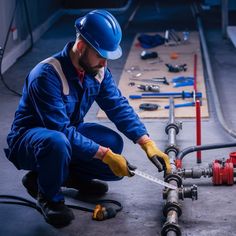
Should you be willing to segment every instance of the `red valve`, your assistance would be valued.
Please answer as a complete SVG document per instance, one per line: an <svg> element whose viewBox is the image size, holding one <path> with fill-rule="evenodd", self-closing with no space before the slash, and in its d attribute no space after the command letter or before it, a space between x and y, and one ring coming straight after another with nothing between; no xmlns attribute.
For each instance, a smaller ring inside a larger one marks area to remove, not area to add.
<svg viewBox="0 0 236 236"><path fill-rule="evenodd" d="M232 162L234 167L236 167L236 152L231 152L230 154L230 158L226 160L229 162Z"/></svg>
<svg viewBox="0 0 236 236"><path fill-rule="evenodd" d="M216 160L213 162L212 167L213 174L212 179L214 185L224 185L222 184L229 185L233 185L234 183L234 174L233 163L229 161L229 158L227 161L223 163L222 161Z"/></svg>
<svg viewBox="0 0 236 236"><path fill-rule="evenodd" d="M177 169L181 169L182 167L182 160L181 159L177 159L176 158L175 163Z"/></svg>

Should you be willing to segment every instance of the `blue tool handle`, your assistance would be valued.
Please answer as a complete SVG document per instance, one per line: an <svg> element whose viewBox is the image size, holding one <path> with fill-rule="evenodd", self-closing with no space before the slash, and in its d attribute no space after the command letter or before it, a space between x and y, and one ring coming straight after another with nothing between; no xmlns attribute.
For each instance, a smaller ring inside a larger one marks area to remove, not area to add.
<svg viewBox="0 0 236 236"><path fill-rule="evenodd" d="M193 92L183 92L183 98L193 98ZM201 92L197 92L195 95L196 98L202 98L202 93Z"/></svg>
<svg viewBox="0 0 236 236"><path fill-rule="evenodd" d="M177 88L178 87L188 86L192 86L194 83L194 81L192 80L187 80L189 81L175 82L173 83L173 87Z"/></svg>
<svg viewBox="0 0 236 236"><path fill-rule="evenodd" d="M159 93L143 93L140 95L130 95L129 98L132 99L139 99L147 97L168 97L172 96L176 97L178 96L184 98L182 99L187 98L193 98L193 92L188 92L182 91L184 92L175 92ZM195 96L197 98L202 98L202 94L201 92L197 92Z"/></svg>
<svg viewBox="0 0 236 236"><path fill-rule="evenodd" d="M142 97L142 95L130 95L129 98L132 99L141 99Z"/></svg>
<svg viewBox="0 0 236 236"><path fill-rule="evenodd" d="M192 98L193 96L193 92L187 92L183 91L181 92L168 92L164 93L166 92L157 93L153 92L155 93L142 93L141 96L151 97L154 96L160 97L167 96L167 97L170 96L182 96L182 98ZM196 95L197 98L201 98L202 97L202 93L201 92L197 92Z"/></svg>
<svg viewBox="0 0 236 236"><path fill-rule="evenodd" d="M179 76L180 77L176 77L172 79L172 82L183 82L191 80L193 81L195 79L193 77L189 77Z"/></svg>
<svg viewBox="0 0 236 236"><path fill-rule="evenodd" d="M149 97L154 96L160 96L160 97L164 96L168 97L169 96L174 96L178 95L181 96L182 94L182 92L165 92L167 93L163 92L159 93L160 92L156 93L155 92L153 93L143 93L140 95L145 96L151 96Z"/></svg>
<svg viewBox="0 0 236 236"><path fill-rule="evenodd" d="M202 98L202 93L201 92L197 92L196 94L196 98Z"/></svg>
<svg viewBox="0 0 236 236"><path fill-rule="evenodd" d="M195 102L188 102L190 103L176 104L173 106L176 108L182 107L195 106ZM171 107L168 105L167 105L163 108L168 109Z"/></svg>

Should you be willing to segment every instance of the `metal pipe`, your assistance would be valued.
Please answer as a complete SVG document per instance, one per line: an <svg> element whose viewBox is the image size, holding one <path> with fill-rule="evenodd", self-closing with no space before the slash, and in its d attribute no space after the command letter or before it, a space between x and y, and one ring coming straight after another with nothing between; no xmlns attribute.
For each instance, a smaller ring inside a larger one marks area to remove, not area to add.
<svg viewBox="0 0 236 236"><path fill-rule="evenodd" d="M173 129L169 130L169 132L168 141L169 145L173 145L176 144L176 130L174 129Z"/></svg>
<svg viewBox="0 0 236 236"><path fill-rule="evenodd" d="M166 218L166 222L164 224L162 228L161 235L165 236L166 235L173 235L177 236L181 235L181 230L178 224L178 217L180 217L182 213L181 205L178 200L184 200L184 198L190 198L193 200L197 200L197 186L193 185L193 187L183 188L182 183L182 177L177 174L173 174L177 169L175 163L178 150L176 147L176 136L179 132L179 128L182 126L175 121L174 110L175 104L174 106L174 101L173 97L170 97L169 102L169 119L168 123L166 127L166 132L168 135L168 143L169 145L165 151L169 156L172 168L172 173L165 177L165 181L170 183L178 187L176 190L165 188L163 191L163 199L167 199L163 209L163 213Z"/></svg>
<svg viewBox="0 0 236 236"><path fill-rule="evenodd" d="M182 150L182 151L178 153L177 159L183 160L184 156L192 152L203 150L207 150L216 149L232 147L236 147L236 142L232 143L228 143L212 144L197 146L191 146Z"/></svg>
<svg viewBox="0 0 236 236"><path fill-rule="evenodd" d="M177 234L175 232L171 231L169 232L167 232L167 236L176 236Z"/></svg>
<svg viewBox="0 0 236 236"><path fill-rule="evenodd" d="M222 109L220 103L218 93L215 84L212 69L207 46L202 24L196 4L193 4L192 10L194 15L196 18L199 34L202 48L204 60L205 61L206 69L210 85L212 92L213 99L216 111L217 117L221 125L225 130L228 133L233 137L236 138L236 131L231 129L225 121L225 119L222 113Z"/></svg>
<svg viewBox="0 0 236 236"><path fill-rule="evenodd" d="M183 178L187 178L198 179L202 177L202 176L206 178L207 177L212 177L213 173L212 172L212 168L204 168L194 167L190 169L185 169L179 170L178 169L177 174Z"/></svg>
<svg viewBox="0 0 236 236"><path fill-rule="evenodd" d="M173 97L170 97L169 100L170 109L169 110L169 123L174 123L175 121L174 105L174 101Z"/></svg>
<svg viewBox="0 0 236 236"><path fill-rule="evenodd" d="M170 105L169 112L169 121L167 127L169 126L171 128L168 128L168 146L171 147L176 146L176 132L177 134L174 124L175 126L175 120L174 103L174 99L175 98L171 97L169 99L169 107ZM175 161L176 157L176 153L175 152L170 150L167 153L170 159L170 162L172 167L172 171L175 171L176 169Z"/></svg>
<svg viewBox="0 0 236 236"><path fill-rule="evenodd" d="M166 214L166 221L163 226L162 229L162 235L175 236L177 236L181 234L180 228L178 224L178 209L180 209L179 203L178 189L176 190L169 190L167 193L166 203L165 207L166 209L164 214ZM174 101L173 97L169 97L169 121L166 128L166 132L168 135L168 143L169 147L173 147L176 146L176 136L178 132L178 128L175 122L174 107ZM170 159L170 162L172 167L172 171L176 171L175 161L177 153L172 149L170 149L166 151ZM171 179L170 183L176 185L177 187L177 181ZM179 206L176 210L174 206Z"/></svg>

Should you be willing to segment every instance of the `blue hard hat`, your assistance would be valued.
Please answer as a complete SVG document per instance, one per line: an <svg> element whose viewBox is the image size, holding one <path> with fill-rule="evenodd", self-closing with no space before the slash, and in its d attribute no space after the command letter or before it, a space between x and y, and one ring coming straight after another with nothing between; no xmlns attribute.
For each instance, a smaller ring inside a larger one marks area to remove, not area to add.
<svg viewBox="0 0 236 236"><path fill-rule="evenodd" d="M77 33L79 33L103 58L115 60L122 56L122 50L119 44L121 40L122 36L122 32L119 24L115 18L112 14L105 10L95 10L90 12L83 17L79 18L75 21L75 25Z"/></svg>

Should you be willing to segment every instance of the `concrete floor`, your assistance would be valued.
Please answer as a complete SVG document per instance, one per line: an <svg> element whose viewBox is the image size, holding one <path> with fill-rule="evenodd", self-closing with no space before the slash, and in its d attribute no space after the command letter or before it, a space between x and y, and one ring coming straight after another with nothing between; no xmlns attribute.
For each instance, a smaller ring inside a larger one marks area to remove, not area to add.
<svg viewBox="0 0 236 236"><path fill-rule="evenodd" d="M0 204L0 235L13 236L52 236L61 235L68 236L81 235L85 236L124 235L148 236L159 235L165 219L162 214L162 208L164 204L162 197L162 187L136 176L132 178L124 178L121 182L109 182L109 192L104 198L117 200L121 202L124 208L115 218L102 222L93 221L90 213L74 210L75 218L71 225L61 229L57 229L46 223L43 218L36 210L25 207ZM195 180L184 180L184 186L198 185L198 201L187 199L182 202L182 215L179 219L179 223L182 229L182 235L203 236L209 235L216 236L229 236L236 235L235 214L236 205L235 198L236 190L235 186L224 186L214 187L208 177ZM187 1L161 1L147 0L142 2L133 20L125 30L122 45L124 52L123 58L109 64L117 82L121 73L133 39L137 32L154 32L170 28L196 30L195 22L193 18ZM225 117L231 128L236 129L236 110L234 102L236 102L235 88L236 60L236 50L229 40L223 40L221 36L220 13L216 8L211 11L203 13L203 18L210 55L213 67L216 86L220 95L220 99ZM73 39L74 32L73 25L76 16L64 16L35 44L31 52L23 57L3 75L9 85L20 92L25 77L33 65L62 48L67 41ZM0 124L1 129L0 136L0 194L16 195L30 199L21 183L21 179L26 171L17 171L13 165L6 159L3 153L3 149L6 145L6 136L9 130L19 99L4 88L0 82L1 101ZM217 119L208 80L206 76L207 91L209 102L210 118L202 120L202 144L234 142L233 138L223 130ZM140 148L124 137L125 145L123 153L131 163L135 164L140 169L162 179L162 174L158 173L156 168L149 162ZM160 148L164 149L167 143L167 136L164 131L168 120L162 119L158 120L142 120L146 125L151 137L156 141ZM177 136L177 143L181 150L195 144L195 121L187 118L183 123L183 128ZM234 148L221 149L202 152L203 159L201 167L207 167L212 160L223 157L228 158L229 153L236 150ZM85 121L99 122L109 127L116 128L107 120L97 120L96 115L98 108L95 103ZM70 190L65 190L67 203L77 203L79 198L76 191ZM183 164L185 168L196 166L195 154L190 154L184 158ZM127 24L127 20L135 6L131 6L128 11L117 17L123 27ZM236 18L231 16L231 22Z"/></svg>

